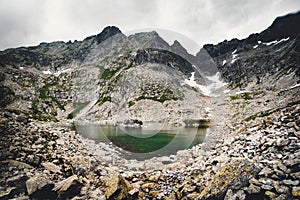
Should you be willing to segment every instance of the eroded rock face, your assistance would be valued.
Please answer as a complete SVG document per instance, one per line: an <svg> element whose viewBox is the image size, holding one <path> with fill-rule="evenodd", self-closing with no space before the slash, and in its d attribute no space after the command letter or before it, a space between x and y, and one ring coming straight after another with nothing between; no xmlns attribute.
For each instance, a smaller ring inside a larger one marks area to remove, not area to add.
<svg viewBox="0 0 300 200"><path fill-rule="evenodd" d="M43 187L49 183L50 183L49 179L46 178L45 175L41 174L38 174L33 177L32 177L26 181L27 194L30 196L32 194Z"/></svg>

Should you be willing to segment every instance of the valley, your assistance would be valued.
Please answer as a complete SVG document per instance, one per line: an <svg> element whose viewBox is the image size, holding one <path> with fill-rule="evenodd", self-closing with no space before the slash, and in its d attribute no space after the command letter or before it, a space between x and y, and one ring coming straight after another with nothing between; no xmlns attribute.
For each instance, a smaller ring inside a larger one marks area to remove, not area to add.
<svg viewBox="0 0 300 200"><path fill-rule="evenodd" d="M105 27L101 33L86 38L82 41L42 43L36 46L8 49L0 52L0 163L0 199L274 199L300 199L300 51L299 28L300 12L277 18L268 28L260 33L251 34L248 38L227 40L215 45L211 44L204 45L196 55L192 55L177 41L170 45L154 31L137 33L127 36L114 26Z"/></svg>

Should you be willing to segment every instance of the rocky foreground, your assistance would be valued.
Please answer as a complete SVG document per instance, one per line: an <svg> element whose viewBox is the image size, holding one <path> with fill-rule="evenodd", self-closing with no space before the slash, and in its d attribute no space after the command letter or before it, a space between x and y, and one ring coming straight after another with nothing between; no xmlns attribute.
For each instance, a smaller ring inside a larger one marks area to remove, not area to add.
<svg viewBox="0 0 300 200"><path fill-rule="evenodd" d="M0 182L0 199L300 199L300 132L300 105L291 105L265 117L258 117L254 120L241 124L239 130L230 130L226 137L217 139L212 142L196 146L189 150L181 151L167 159L154 158L149 161L127 161L123 164L106 162L109 156L117 156L117 154L106 152L100 157L96 150L97 144L89 142L68 127L63 127L50 123L43 123L30 119L22 114L18 115L7 112L2 112L0 126L1 141L0 150L1 155ZM128 163L134 163L140 167L129 167Z"/></svg>

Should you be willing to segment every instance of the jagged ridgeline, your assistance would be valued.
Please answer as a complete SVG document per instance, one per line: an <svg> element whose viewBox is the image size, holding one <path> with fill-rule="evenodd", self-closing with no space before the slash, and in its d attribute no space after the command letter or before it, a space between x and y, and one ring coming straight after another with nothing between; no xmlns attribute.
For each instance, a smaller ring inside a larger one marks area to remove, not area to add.
<svg viewBox="0 0 300 200"><path fill-rule="evenodd" d="M254 84L278 90L296 84L299 79L299 27L295 24L299 23L299 13L277 18L271 26L261 33L253 34L242 40L234 39L222 42L216 45L209 44L204 46L195 56L188 53L186 49L176 40L171 46L166 42L155 32L143 32L126 36L116 27L106 27L100 34L88 37L82 41L42 43L37 46L10 49L0 52L1 78L1 107L19 113L23 113L40 120L57 120L65 118L80 118L85 117L90 120L103 120L115 122L129 118L137 118L141 120L153 121L155 117L160 116L159 120L174 123L181 123L185 120L202 119L205 115L204 107L212 106L209 97L223 93L215 81L227 82L230 89L238 88L242 89ZM153 105L161 107L160 113L155 113ZM191 75L194 71L193 81ZM213 75L218 75L213 79Z"/></svg>
<svg viewBox="0 0 300 200"><path fill-rule="evenodd" d="M143 32L126 36L116 27L106 27L100 34L88 37L84 41L43 43L33 47L22 47L15 49L9 49L2 52L0 63L3 68L2 75L2 82L8 85L3 87L5 99L13 98L15 100L5 108L11 111L28 115L40 120L78 119L85 118L89 120L117 122L133 118L148 121L164 121L172 123L183 123L183 119L200 119L204 117L205 102L209 103L200 88L185 83L194 72L194 83L205 86L209 81L205 76L213 73L202 71L208 63L212 66L210 72L216 72L216 66L206 53L204 63L196 57L190 54L176 41L171 46L166 42L155 32Z"/></svg>

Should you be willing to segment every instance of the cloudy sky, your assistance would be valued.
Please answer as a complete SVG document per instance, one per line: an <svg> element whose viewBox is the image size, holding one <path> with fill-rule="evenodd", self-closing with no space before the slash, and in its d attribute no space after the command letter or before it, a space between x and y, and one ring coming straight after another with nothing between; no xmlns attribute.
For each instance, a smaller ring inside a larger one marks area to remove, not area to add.
<svg viewBox="0 0 300 200"><path fill-rule="evenodd" d="M81 40L90 35L98 34L106 25L113 25L117 26L124 32L146 29L165 29L180 33L190 38L195 42L200 45L208 43L218 43L225 39L240 38L245 38L251 33L261 31L268 27L276 17L300 10L300 0L0 0L0 50L8 48L21 46L36 45L43 41L48 42L61 40L65 41L72 40ZM174 38L165 38L170 41Z"/></svg>

